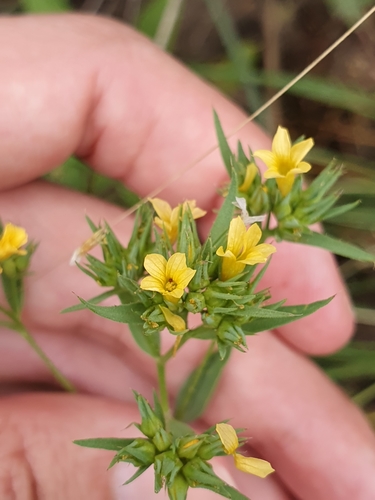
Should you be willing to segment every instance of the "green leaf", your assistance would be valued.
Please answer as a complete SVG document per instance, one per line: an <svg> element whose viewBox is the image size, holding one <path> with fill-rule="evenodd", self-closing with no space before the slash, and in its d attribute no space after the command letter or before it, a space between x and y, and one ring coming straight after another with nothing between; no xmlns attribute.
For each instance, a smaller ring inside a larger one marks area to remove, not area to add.
<svg viewBox="0 0 375 500"><path fill-rule="evenodd" d="M103 449L108 450L119 451L133 442L135 438L90 438L92 439L74 440L73 443L83 447Z"/></svg>
<svg viewBox="0 0 375 500"><path fill-rule="evenodd" d="M150 38L154 38L156 34L160 21L163 15L164 10L167 4L167 0L151 0L142 10L138 19L137 26L138 30L140 31Z"/></svg>
<svg viewBox="0 0 375 500"><path fill-rule="evenodd" d="M249 498L241 493L230 485L226 485L225 489L226 489L231 496L230 495L231 500L250 500Z"/></svg>
<svg viewBox="0 0 375 500"><path fill-rule="evenodd" d="M144 306L140 303L123 304L116 306L99 306L94 304L79 297L78 298L85 307L93 312L98 315L107 319L117 322L130 324L131 323L140 324L144 324L140 317L144 313L145 309Z"/></svg>
<svg viewBox="0 0 375 500"><path fill-rule="evenodd" d="M221 360L218 352L214 352L207 356L199 367L193 370L183 385L177 397L175 412L175 417L179 420L187 422L195 420L202 414L208 403L216 387L219 378L229 356L227 356L225 360Z"/></svg>
<svg viewBox="0 0 375 500"><path fill-rule="evenodd" d="M117 294L119 291L114 289L103 293L90 299L88 302L95 305L112 296ZM83 303L80 304L77 304L73 306L71 306L61 311L62 314L73 312L85 309L88 307Z"/></svg>
<svg viewBox="0 0 375 500"><path fill-rule="evenodd" d="M66 0L21 0L21 4L24 10L28 12L40 13L59 12L64 12L70 10L69 2Z"/></svg>
<svg viewBox="0 0 375 500"><path fill-rule="evenodd" d="M337 207L330 210L328 214L324 215L323 219L324 221L344 214L347 212L352 210L358 206L361 202L361 200L357 200L357 201L343 205Z"/></svg>
<svg viewBox="0 0 375 500"><path fill-rule="evenodd" d="M216 111L214 111L214 118L216 133L222 158L226 168L230 177L232 174L232 170L233 166L234 156L229 146Z"/></svg>
<svg viewBox="0 0 375 500"><path fill-rule="evenodd" d="M148 465L149 466L145 466L139 467L139 469L124 483L123 484L123 485L127 485L136 479L147 470L150 466Z"/></svg>
<svg viewBox="0 0 375 500"><path fill-rule="evenodd" d="M227 232L234 213L235 207L233 203L235 200L237 193L237 175L233 172L230 185L229 190L224 202L219 211L211 229L207 242L211 239L213 246L213 251L215 251L220 245L224 236ZM206 243L202 253L205 254L206 247L207 243Z"/></svg>
<svg viewBox="0 0 375 500"><path fill-rule="evenodd" d="M143 324L135 323L135 322L128 325L134 340L141 349L145 352L153 357L158 357L160 354L160 337L159 333L155 333L151 335L145 335L143 328Z"/></svg>
<svg viewBox="0 0 375 500"><path fill-rule="evenodd" d="M245 306L242 310L238 310L236 313L241 314L243 310L244 315L250 314L255 318L265 318L269 319L280 318L290 318L297 315L280 309L273 310L275 309L269 309L265 307L261 308L252 306ZM225 308L224 311L221 312L225 312ZM299 318L294 318L297 319Z"/></svg>
<svg viewBox="0 0 375 500"><path fill-rule="evenodd" d="M334 297L330 297L330 298L305 305L287 306L280 307L279 311L287 312L295 315L294 316L279 318L259 318L254 320L249 323L241 326L246 335L251 335L265 331L275 329L297 320L305 317L313 313L328 304Z"/></svg>
<svg viewBox="0 0 375 500"><path fill-rule="evenodd" d="M294 238L288 234L285 238L289 241L312 246L319 247L341 256L355 260L366 262L375 262L375 255L368 252L350 243L345 242L334 237L312 231L308 233L303 233L299 238Z"/></svg>

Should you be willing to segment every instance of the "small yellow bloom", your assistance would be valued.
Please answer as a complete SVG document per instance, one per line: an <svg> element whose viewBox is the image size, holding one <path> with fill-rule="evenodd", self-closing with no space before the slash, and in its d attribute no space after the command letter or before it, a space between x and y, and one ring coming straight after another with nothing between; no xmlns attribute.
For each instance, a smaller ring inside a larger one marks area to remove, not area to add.
<svg viewBox="0 0 375 500"><path fill-rule="evenodd" d="M167 307L159 306L164 316L166 321L173 329L176 333L182 332L186 330L186 324L184 320L180 316L176 315L170 311Z"/></svg>
<svg viewBox="0 0 375 500"><path fill-rule="evenodd" d="M156 291L162 294L166 300L173 302L178 302L188 284L194 276L196 271L186 266L186 256L182 253L175 253L170 257L168 261L160 254L150 254L145 257L144 264L145 269L151 275L146 277L141 281L140 286L143 290L147 290Z"/></svg>
<svg viewBox="0 0 375 500"><path fill-rule="evenodd" d="M239 446L238 438L234 429L230 424L221 423L216 425L216 430L223 445L225 453L233 456L236 468L244 472L255 475L259 477L264 478L271 473L275 471L274 470L269 462L261 459L250 457L246 457L240 454L236 453L236 451Z"/></svg>
<svg viewBox="0 0 375 500"><path fill-rule="evenodd" d="M6 260L13 255L24 255L28 252L19 248L26 244L28 240L28 236L25 230L10 223L6 223L3 233L0 239L0 261Z"/></svg>
<svg viewBox="0 0 375 500"><path fill-rule="evenodd" d="M220 276L221 281L226 281L241 273L244 269L246 265L253 265L266 262L267 258L276 251L275 246L268 244L263 244L257 245L263 233L257 224L251 225L247 231L246 227L240 216L231 221L228 234L227 247L225 251L222 246L217 250L216 254L223 258Z"/></svg>
<svg viewBox="0 0 375 500"><path fill-rule="evenodd" d="M178 227L180 210L182 205L182 213L189 207L191 211L193 218L197 219L204 216L207 212L195 206L197 205L195 200L189 200L172 209L170 205L165 201L158 198L149 199L158 216L154 220L155 224L161 229L165 229L166 232L171 244L175 243L178 233Z"/></svg>
<svg viewBox="0 0 375 500"><path fill-rule="evenodd" d="M253 162L246 166L246 171L244 180L241 186L238 188L240 192L247 193L252 183L258 172L258 168Z"/></svg>
<svg viewBox="0 0 375 500"><path fill-rule="evenodd" d="M264 174L265 179L275 178L281 193L284 197L289 193L294 183L295 175L308 172L312 167L309 163L302 161L303 159L313 146L315 141L311 138L300 142L292 146L288 130L279 126L272 143L272 151L264 150L259 150L254 153L254 157L260 158L266 165L268 169Z"/></svg>

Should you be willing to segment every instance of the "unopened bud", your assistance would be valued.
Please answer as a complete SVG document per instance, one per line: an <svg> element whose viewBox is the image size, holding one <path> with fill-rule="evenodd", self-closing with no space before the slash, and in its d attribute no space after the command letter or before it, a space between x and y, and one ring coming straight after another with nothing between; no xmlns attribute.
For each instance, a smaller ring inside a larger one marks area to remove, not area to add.
<svg viewBox="0 0 375 500"><path fill-rule="evenodd" d="M183 475L180 473L178 473L170 487L168 489L169 500L186 500L189 487L187 482Z"/></svg>
<svg viewBox="0 0 375 500"><path fill-rule="evenodd" d="M202 439L200 439L193 437L189 436L181 439L178 446L177 453L179 457L184 458L191 459L195 457L199 449L203 443Z"/></svg>
<svg viewBox="0 0 375 500"><path fill-rule="evenodd" d="M138 407L142 418L142 422L139 428L143 434L150 438L154 437L157 431L163 428L163 424L152 409L151 407L144 397L134 391L135 396Z"/></svg>
<svg viewBox="0 0 375 500"><path fill-rule="evenodd" d="M188 311L194 313L198 313L202 311L206 306L204 295L200 293L195 293L193 292L188 294L185 300L185 306Z"/></svg>
<svg viewBox="0 0 375 500"><path fill-rule="evenodd" d="M149 440L141 438L136 438L131 444L125 447L123 451L135 458L139 461L141 465L147 466L151 465L154 461L156 451L154 446Z"/></svg>
<svg viewBox="0 0 375 500"><path fill-rule="evenodd" d="M170 433L164 430L166 429L162 428L158 430L153 438L153 442L160 453L166 450L171 446L172 442L172 438Z"/></svg>

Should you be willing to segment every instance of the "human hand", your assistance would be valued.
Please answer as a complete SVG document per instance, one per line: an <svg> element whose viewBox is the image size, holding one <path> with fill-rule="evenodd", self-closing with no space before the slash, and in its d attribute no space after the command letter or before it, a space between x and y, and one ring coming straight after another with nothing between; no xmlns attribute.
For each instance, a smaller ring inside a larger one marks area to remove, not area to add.
<svg viewBox="0 0 375 500"><path fill-rule="evenodd" d="M152 497L152 486L141 481L119 488L129 474L116 465L113 476L105 472L109 455L99 450L83 450L70 443L76 438L132 434L132 430L121 430L137 418L130 387L149 395L156 379L147 357L137 349L123 324L111 324L87 311L62 316L57 313L74 302L73 292L87 298L98 293L93 283L68 263L71 252L90 235L84 219L85 209L93 220L106 219L111 223L122 211L101 201L35 179L75 153L99 172L117 179L144 196L215 143L211 109L215 107L227 132L245 118L238 108L130 29L111 21L81 16L7 18L0 20L0 107L0 213L3 219L25 227L31 237L40 243L27 284L24 318L34 336L67 377L86 395L42 393L5 396L0 400L0 416L2 439L0 470L0 498L92 499ZM263 284L270 287L274 301L287 297L290 304L311 302L336 294L336 298L318 313L273 332L248 339L249 354L233 353L215 396L200 424L204 427L229 417L234 426L247 427L253 449L272 463L277 472L263 481L229 471L238 488L253 499L282 500L292 498L304 500L367 500L375 496L375 440L362 415L303 354L327 353L343 345L353 331L349 302L331 256L322 250L283 243L279 245ZM218 154L212 154L161 194L173 204L195 197L199 206L208 210L220 203L216 191L226 177ZM22 339L13 332L2 329L0 339L0 377L2 382L51 382L50 376ZM192 341L171 364L169 387L173 395L201 356L201 344ZM255 125L249 125L236 136L254 149L269 147L269 140ZM126 218L115 231L126 242L132 224ZM191 498L212 498L208 492L196 491ZM206 231L208 222L201 222L201 231Z"/></svg>

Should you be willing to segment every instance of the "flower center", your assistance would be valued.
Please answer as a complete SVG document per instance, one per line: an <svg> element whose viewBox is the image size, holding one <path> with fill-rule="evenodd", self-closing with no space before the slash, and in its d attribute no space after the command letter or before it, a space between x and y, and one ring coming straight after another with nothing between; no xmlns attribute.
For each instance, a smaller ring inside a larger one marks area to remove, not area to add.
<svg viewBox="0 0 375 500"><path fill-rule="evenodd" d="M169 278L166 283L165 285L165 289L167 292L171 292L176 289L177 285L172 279L173 278Z"/></svg>
<svg viewBox="0 0 375 500"><path fill-rule="evenodd" d="M291 169L292 168L290 159L288 158L282 158L284 159L280 159L278 163L278 170L281 175L286 176Z"/></svg>

